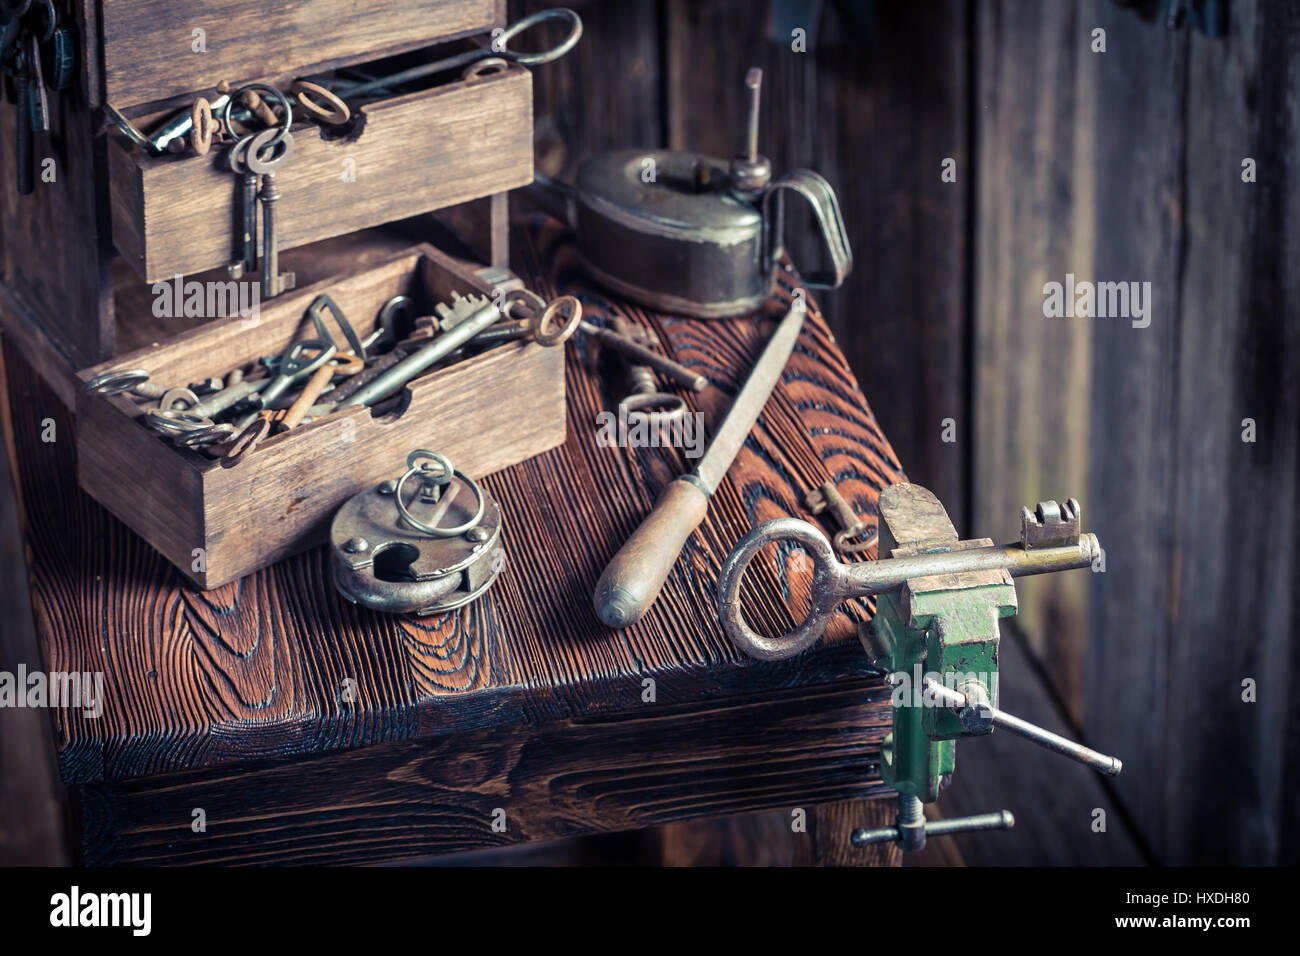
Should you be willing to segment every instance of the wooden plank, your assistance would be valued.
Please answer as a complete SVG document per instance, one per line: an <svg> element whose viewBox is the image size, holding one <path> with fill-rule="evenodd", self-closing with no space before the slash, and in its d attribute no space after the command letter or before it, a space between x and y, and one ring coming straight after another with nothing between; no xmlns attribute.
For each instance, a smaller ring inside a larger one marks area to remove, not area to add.
<svg viewBox="0 0 1300 956"><path fill-rule="evenodd" d="M86 861L89 865L370 863L596 832L634 829L704 816L881 796L887 790L876 775L880 741L887 729L888 691L875 682L847 681L831 687L793 689L760 698L733 698L707 708L664 704L609 719L562 719L512 735L489 729L415 742L398 742L309 760L248 766L237 771L172 774L117 784L89 784L78 788ZM207 831L194 833L192 808L204 809Z"/></svg>
<svg viewBox="0 0 1300 956"><path fill-rule="evenodd" d="M755 15L752 5L726 0L673 0L667 5L666 104L669 146L730 158L742 145L746 112L745 72L752 65L764 69L759 145L777 175L802 166L825 175L837 192L855 259L855 269L840 291L818 294L836 337L868 396L879 406L884 427L912 479L933 490L945 504L959 529L968 528L966 475L974 431L966 412L969 396L965 305L967 206L974 179L967 144L966 76L969 41L967 4L876 4L867 15L854 5L816 4L804 9L821 10L819 21L796 24L807 31L807 52L793 52L791 35L774 35L770 17ZM793 205L786 233L795 264L810 269L823 255L811 217ZM943 159L955 159L957 183L941 181ZM946 418L955 419L957 442L943 441ZM867 507L867 498L849 496L859 510ZM852 470L833 477L851 479Z"/></svg>
<svg viewBox="0 0 1300 956"><path fill-rule="evenodd" d="M659 4L654 0L623 0L619 3L591 2L573 3L584 22L584 38L560 63L538 69L533 73L536 122L534 130L535 160L538 171L571 183L582 160L605 150L662 144ZM547 0L511 0L508 13L511 21L555 5ZM541 36L558 37L559 29L540 27Z"/></svg>
<svg viewBox="0 0 1300 956"><path fill-rule="evenodd" d="M1092 394L1091 355L1094 320L1045 317L1043 289L1046 282L1113 276L1094 264L1096 185L1093 168L1097 147L1092 131L1098 122L1095 88L1100 56L1089 51L1092 16L1075 3L1043 4L1018 1L978 5L979 211L975 244L974 412L977 423L972 479L975 533L1005 542L1018 537L1020 508L1045 499L1078 498L1089 531L1102 510L1090 500L1088 405ZM1089 574L1053 574L1018 582L1020 620L1074 720L1082 717Z"/></svg>
<svg viewBox="0 0 1300 956"><path fill-rule="evenodd" d="M1293 691L1300 677L1295 590L1300 568L1296 491L1300 453L1300 329L1295 320L1300 287L1294 254L1300 245L1300 191L1294 183L1294 158L1300 154L1300 11L1291 4L1246 2L1231 5L1231 35L1223 41L1189 37L1180 229L1183 246L1179 285L1169 293L1178 305L1177 351L1163 357L1174 376L1176 411L1170 442L1176 462L1168 494L1160 499L1162 527L1171 546L1165 746L1163 836L1165 863L1293 866L1300 858L1295 837L1300 805L1296 798L1297 770L1288 757L1300 715ZM1242 161L1248 156L1257 162L1257 182L1242 182ZM1242 681L1257 681L1257 703L1243 702ZM1255 442L1242 441L1245 418L1255 421Z"/></svg>
<svg viewBox="0 0 1300 956"><path fill-rule="evenodd" d="M532 181L532 113L530 72L514 65L504 72L473 81L452 83L363 106L358 135L327 140L315 125L303 124L296 128L294 153L278 170L277 236L281 250L505 191ZM241 195L240 180L226 169L221 153L154 158L115 139L108 148L129 152L126 163L120 155L110 162L114 239L121 254L150 282L224 266L232 258L233 214ZM437 169L456 170L456 175L434 175ZM216 210L216 214L196 215L196 210Z"/></svg>
<svg viewBox="0 0 1300 956"><path fill-rule="evenodd" d="M47 712L38 708L0 707L0 763L7 771L0 775L0 866L54 866L69 863L69 850L63 812L67 797L59 780ZM33 624L21 520L22 510L12 477L15 459L10 420L13 413L4 384L4 349L11 346L7 339L0 343L0 418L4 435L4 465L0 469L0 586L7 597L5 612L0 618L0 669L14 675L21 663L30 673L44 668Z"/></svg>
<svg viewBox="0 0 1300 956"><path fill-rule="evenodd" d="M120 109L195 94L221 80L241 82L268 77L268 67L285 76L313 75L346 63L371 60L504 25L504 0L389 0L380 15L359 9L347 0L318 0L270 5L254 0L196 0L180 6L160 5L149 0L106 0L102 5L102 53L105 97Z"/></svg>

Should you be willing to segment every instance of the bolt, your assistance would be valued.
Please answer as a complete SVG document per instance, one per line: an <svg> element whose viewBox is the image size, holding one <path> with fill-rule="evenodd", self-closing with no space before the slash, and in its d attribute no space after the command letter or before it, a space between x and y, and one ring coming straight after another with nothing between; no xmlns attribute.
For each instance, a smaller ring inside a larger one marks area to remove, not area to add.
<svg viewBox="0 0 1300 956"><path fill-rule="evenodd" d="M393 480L386 480L378 486L377 491L380 495L393 495L396 489L396 482Z"/></svg>
<svg viewBox="0 0 1300 956"><path fill-rule="evenodd" d="M344 549L349 553L355 554L368 550L368 543L362 537L354 537L345 542Z"/></svg>
<svg viewBox="0 0 1300 956"><path fill-rule="evenodd" d="M481 526L477 526L466 531L464 537L468 540L474 542L481 542L487 540L490 536L490 532L488 528Z"/></svg>

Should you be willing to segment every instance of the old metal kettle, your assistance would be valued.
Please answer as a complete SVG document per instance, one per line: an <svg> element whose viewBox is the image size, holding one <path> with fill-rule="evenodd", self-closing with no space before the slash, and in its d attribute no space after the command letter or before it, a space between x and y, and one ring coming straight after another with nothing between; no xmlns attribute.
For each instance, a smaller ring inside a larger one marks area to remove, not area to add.
<svg viewBox="0 0 1300 956"><path fill-rule="evenodd" d="M770 162L757 151L761 70L752 67L745 78L750 97L746 151L730 161L674 150L624 150L596 155L583 162L572 187L540 174L526 193L544 208L576 229L580 260L593 278L613 292L660 311L701 318L715 318L745 314L763 306L773 292L783 248L784 196L790 190L808 200L819 226L827 254L828 268L801 274L804 287L837 288L852 268L852 255L834 190L821 175L801 168L772 181Z"/></svg>

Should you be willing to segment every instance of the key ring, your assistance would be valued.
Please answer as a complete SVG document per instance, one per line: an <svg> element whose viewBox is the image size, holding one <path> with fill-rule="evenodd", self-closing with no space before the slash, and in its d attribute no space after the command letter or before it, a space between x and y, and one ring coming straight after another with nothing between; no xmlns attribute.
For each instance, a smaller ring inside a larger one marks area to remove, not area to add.
<svg viewBox="0 0 1300 956"><path fill-rule="evenodd" d="M575 297L566 295L554 299L545 309L538 320L534 339L541 345L549 347L560 345L571 337L581 324L583 312L580 301ZM567 318L563 317L567 311Z"/></svg>
<svg viewBox="0 0 1300 956"><path fill-rule="evenodd" d="M297 80L293 85L292 89L302 109L319 123L331 126L343 126L351 121L351 111L345 102L335 94L319 84L304 80ZM325 102L326 106L322 106L314 97Z"/></svg>
<svg viewBox="0 0 1300 956"><path fill-rule="evenodd" d="M462 69L480 60L498 58L525 66L533 66L548 63L561 57L571 50L581 37L583 30L582 22L577 13L567 8L555 8L539 11L517 21L494 35L490 47L466 51L432 63L423 64L394 74L352 84L335 86L332 91L336 96L352 98L362 96L443 72ZM549 20L564 20L572 25L569 34L554 48L533 53L510 51L505 45L512 39L534 26Z"/></svg>
<svg viewBox="0 0 1300 956"><path fill-rule="evenodd" d="M117 395L132 391L149 380L151 374L145 369L130 369L105 372L89 380L82 386L85 392L106 395Z"/></svg>
<svg viewBox="0 0 1300 956"><path fill-rule="evenodd" d="M533 66L551 62L561 57L571 50L582 36L583 26L581 19L577 13L567 8L554 8L536 12L515 22L493 37L491 52L524 66ZM552 49L533 53L521 53L507 49L508 42L534 26L549 20L564 20L570 23L570 32L561 43Z"/></svg>
<svg viewBox="0 0 1300 956"><path fill-rule="evenodd" d="M399 514L412 528L435 537L444 538L459 537L479 524L483 514L485 503L484 494L479 485L461 471L455 470L445 456L423 449L418 449L407 456L408 469L398 482L393 496ZM410 514L402 499L403 484L412 476L427 472L427 466L417 464L423 460L432 460L443 468L441 475L429 476L433 482L440 485L448 485L453 477L458 477L473 490L477 500L476 512L468 522L453 528L437 528L425 524Z"/></svg>
<svg viewBox="0 0 1300 956"><path fill-rule="evenodd" d="M278 146L292 124L292 108L288 97L276 87L262 83L249 83L231 91L226 101L221 107L220 118L223 126L232 138L239 139L231 124L231 113L234 105L246 92L253 91L270 94L283 106L284 114L282 125L270 128L278 130L278 135L270 145Z"/></svg>
<svg viewBox="0 0 1300 956"><path fill-rule="evenodd" d="M781 660L794 656L814 644L825 631L839 604L852 595L845 566L838 562L830 543L819 529L805 521L785 517L770 520L758 525L743 538L722 566L718 583L720 619L724 629L733 642L752 657L764 660ZM777 638L768 638L752 630L744 619L740 604L740 588L746 569L755 555L768 543L786 540L801 544L813 565L810 610L802 624Z"/></svg>

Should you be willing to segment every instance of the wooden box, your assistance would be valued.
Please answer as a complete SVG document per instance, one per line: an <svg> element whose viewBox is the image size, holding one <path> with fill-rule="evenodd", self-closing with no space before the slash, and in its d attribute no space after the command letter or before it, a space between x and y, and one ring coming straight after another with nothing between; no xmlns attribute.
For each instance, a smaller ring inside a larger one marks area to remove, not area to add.
<svg viewBox="0 0 1300 956"><path fill-rule="evenodd" d="M264 440L232 468L199 452L174 446L140 420L147 407L130 396L110 397L79 391L76 402L79 484L202 588L217 587L325 539L332 516L344 500L371 483L401 476L408 451L424 447L446 454L456 467L477 478L563 444L566 435L563 349L516 342L507 344L415 379L408 387L410 399L400 411L376 417L368 407L350 408ZM110 370L144 368L157 384L184 385L285 350L295 340L315 335L306 307L322 292L329 292L362 336L372 329L380 307L395 294L409 295L427 310L453 292L491 294L491 287L466 265L425 244L395 254L374 267L285 294L262 306L256 322L236 315L211 321L193 330L78 373L83 381Z"/></svg>
<svg viewBox="0 0 1300 956"><path fill-rule="evenodd" d="M531 73L513 64L502 72L447 83L363 105L353 134L331 138L315 123L294 123L294 152L277 170L276 230L281 250L500 193L530 183L533 177ZM221 148L204 155L151 156L115 136L107 146L113 240L119 252L148 283L225 266L233 258L235 213L242 201L242 179L229 171Z"/></svg>
<svg viewBox="0 0 1300 956"><path fill-rule="evenodd" d="M413 49L438 41L486 31L504 24L505 0L389 0L372 6L347 0L313 0L270 4L261 0L187 0L183 3L167 3L156 0L113 0L98 4L104 98L120 107L192 96L222 79L234 81L267 77L270 71L287 76L304 76L343 64Z"/></svg>

